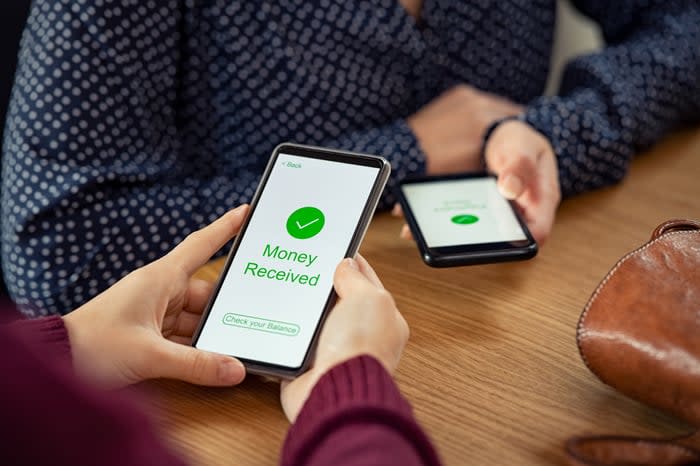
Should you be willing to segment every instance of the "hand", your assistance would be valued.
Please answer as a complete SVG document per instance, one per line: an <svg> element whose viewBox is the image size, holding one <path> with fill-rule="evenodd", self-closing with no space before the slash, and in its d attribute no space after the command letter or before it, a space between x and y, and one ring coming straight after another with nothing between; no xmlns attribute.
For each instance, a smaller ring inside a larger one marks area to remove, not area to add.
<svg viewBox="0 0 700 466"><path fill-rule="evenodd" d="M247 206L242 206L223 216L209 226L189 235L184 241L164 257L131 273L110 288L64 318L70 339L75 370L80 375L107 388L117 388L147 379L164 377L182 380L201 385L228 386L241 382L245 376L245 369L239 361L231 357L202 351L188 345L212 290L212 285L205 281L192 279L193 273L238 232L247 213Z"/></svg>
<svg viewBox="0 0 700 466"><path fill-rule="evenodd" d="M543 244L548 238L551 232L557 208L561 199L556 158L550 143L543 135L526 123L514 120L501 123L490 136L485 149L485 155L488 168L498 176L498 188L507 199L515 200L520 208L527 226L537 242Z"/></svg>
<svg viewBox="0 0 700 466"><path fill-rule="evenodd" d="M415 135L426 157L427 174L442 174L476 170L480 168L480 161L483 135L491 123L504 117L521 114L524 108L500 96L478 90L468 85L458 85L447 91L429 103L406 120Z"/></svg>
<svg viewBox="0 0 700 466"><path fill-rule="evenodd" d="M316 383L328 370L345 361L354 357L367 354L377 358L391 374L396 369L409 334L408 326L396 307L393 298L385 289L374 271L364 258L358 255L356 260L344 259L335 271L334 284L339 300L328 316L321 333L312 368L295 380L282 382L281 401L284 411L291 423L294 421Z"/></svg>
<svg viewBox="0 0 700 466"><path fill-rule="evenodd" d="M551 232L557 208L561 200L556 159L553 149L546 138L526 123L514 120L501 123L491 135L486 146L485 155L488 169L498 176L498 189L508 199L515 200L533 237L541 245L545 243ZM405 239L413 239L409 227L404 224L401 231L400 236ZM403 216L400 206L396 204L392 212L394 216Z"/></svg>

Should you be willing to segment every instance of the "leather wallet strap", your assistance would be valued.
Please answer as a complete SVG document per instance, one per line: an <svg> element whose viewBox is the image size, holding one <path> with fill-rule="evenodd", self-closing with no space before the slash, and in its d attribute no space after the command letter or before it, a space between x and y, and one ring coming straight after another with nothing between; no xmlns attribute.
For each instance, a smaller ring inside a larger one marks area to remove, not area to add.
<svg viewBox="0 0 700 466"><path fill-rule="evenodd" d="M566 445L566 451L569 463L574 466L642 466L646 465L660 466L691 465L700 466L700 450L692 446L700 442L700 433L696 433L686 436L668 439L656 439L622 436L598 436L576 437L569 439Z"/></svg>

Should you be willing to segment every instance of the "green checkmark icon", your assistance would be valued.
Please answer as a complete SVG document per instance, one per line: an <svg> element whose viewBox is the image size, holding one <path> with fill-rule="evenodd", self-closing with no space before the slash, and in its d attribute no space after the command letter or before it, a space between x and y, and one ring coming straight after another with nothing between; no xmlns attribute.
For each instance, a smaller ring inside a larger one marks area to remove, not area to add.
<svg viewBox="0 0 700 466"><path fill-rule="evenodd" d="M453 217L451 219L452 222L459 225L466 225L476 223L479 219L477 216L469 214L461 214Z"/></svg>
<svg viewBox="0 0 700 466"><path fill-rule="evenodd" d="M317 208L307 206L296 210L289 216L286 225L288 233L293 237L299 239L307 239L316 236L323 229L325 222L325 217L322 211Z"/></svg>

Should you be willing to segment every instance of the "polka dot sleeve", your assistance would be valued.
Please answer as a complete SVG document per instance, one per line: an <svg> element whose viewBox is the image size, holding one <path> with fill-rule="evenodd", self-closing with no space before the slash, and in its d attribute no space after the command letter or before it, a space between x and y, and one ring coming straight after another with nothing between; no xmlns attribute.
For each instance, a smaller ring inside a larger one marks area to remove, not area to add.
<svg viewBox="0 0 700 466"><path fill-rule="evenodd" d="M422 169L422 157L414 137L402 119L361 129L331 115L328 122L347 128L342 134L331 131L322 136L304 129L316 127L288 119L285 126L267 128L258 120L272 113L260 103L267 90L232 89L245 84L234 77L246 75L246 69L229 74L229 67L246 57L244 44L229 55L226 48L235 37L221 37L212 31L221 18L238 18L237 13L177 0L35 0L25 31L9 116L3 167L3 265L10 292L22 311L29 317L70 312L133 270L161 256L191 232L214 220L227 210L251 198L271 149L282 140L269 138L270 134L296 141L384 155L393 163L394 179ZM308 91L290 86L290 106ZM231 135L246 134L245 145ZM277 86L277 80L267 79L259 83ZM390 195L384 197L384 207L392 203ZM304 128L284 135L283 129ZM259 71L267 68L251 63Z"/></svg>
<svg viewBox="0 0 700 466"><path fill-rule="evenodd" d="M190 233L251 196L258 177L244 170L233 176L221 173L202 179L183 160L176 119L180 15L176 0L108 2L87 2L35 0L24 36L8 124L3 163L3 265L10 292L24 313L31 317L71 311L134 269L161 256Z"/></svg>
<svg viewBox="0 0 700 466"><path fill-rule="evenodd" d="M551 139L559 157L565 195L608 184L623 176L630 158L671 128L698 115L698 50L700 21L697 2L633 0L613 2L579 0L581 10L602 22L610 46L602 53L578 59L569 66L559 96L536 99L546 83L556 3L550 0L475 0L426 0L418 22L395 0L250 1L236 0L34 0L22 43L5 134L2 179L2 259L7 286L25 314L32 316L69 312L134 269L161 256L187 235L236 205L250 200L271 151L284 140L383 155L392 162L393 176L381 207L390 207L396 180L424 169L424 156L404 120L455 84L466 83L520 102L530 102L526 119Z"/></svg>
<svg viewBox="0 0 700 466"><path fill-rule="evenodd" d="M578 1L581 10L600 21L608 45L602 52L574 59L566 68L558 96L537 98L530 104L525 116L527 121L550 139L558 158L560 181L563 196L567 196L619 182L625 175L630 161L635 154L647 148L675 126L700 119L700 8L696 2L665 1L655 2L641 0L624 2Z"/></svg>

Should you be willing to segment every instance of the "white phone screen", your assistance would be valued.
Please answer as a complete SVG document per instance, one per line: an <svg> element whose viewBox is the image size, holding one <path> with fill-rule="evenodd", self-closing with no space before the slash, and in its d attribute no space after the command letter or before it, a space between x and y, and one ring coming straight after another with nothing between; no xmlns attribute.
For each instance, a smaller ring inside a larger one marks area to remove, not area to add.
<svg viewBox="0 0 700 466"><path fill-rule="evenodd" d="M402 189L429 248L465 245L518 241L527 239L507 200L498 191L495 178L485 177L410 183L404 184Z"/></svg>
<svg viewBox="0 0 700 466"><path fill-rule="evenodd" d="M291 155L280 154L269 177L196 344L198 348L259 362L293 368L301 367L332 288L335 269L346 253L379 173L379 168Z"/></svg>

